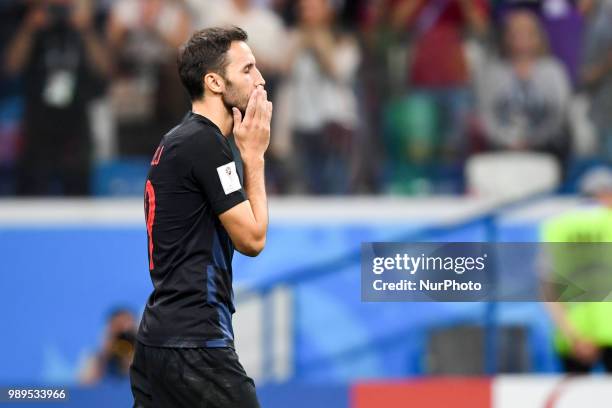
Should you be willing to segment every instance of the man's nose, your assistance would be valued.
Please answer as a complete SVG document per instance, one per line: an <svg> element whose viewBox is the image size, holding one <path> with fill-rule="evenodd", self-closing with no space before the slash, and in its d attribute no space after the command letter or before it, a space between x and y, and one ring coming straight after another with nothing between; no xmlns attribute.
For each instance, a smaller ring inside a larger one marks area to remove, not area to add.
<svg viewBox="0 0 612 408"><path fill-rule="evenodd" d="M259 85L265 86L266 82L261 73L258 69L257 72L258 76L258 80L256 82L256 86L260 86Z"/></svg>

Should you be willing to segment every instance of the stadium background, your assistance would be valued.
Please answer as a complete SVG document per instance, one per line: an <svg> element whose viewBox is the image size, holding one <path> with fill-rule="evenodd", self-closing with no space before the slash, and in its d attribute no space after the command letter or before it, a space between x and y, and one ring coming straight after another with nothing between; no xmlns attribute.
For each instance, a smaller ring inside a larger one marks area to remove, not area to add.
<svg viewBox="0 0 612 408"><path fill-rule="evenodd" d="M437 64L422 54L420 75L404 65L408 52L424 38L384 31L392 12L405 1L332 1L337 21L358 45L337 63L355 67L342 90L325 94L323 106L344 131L319 123L300 124L287 110L297 98L288 89L300 82L299 71L268 68L276 92L275 129L268 163L271 223L266 251L256 259L235 258L238 311L234 319L239 354L249 374L255 378L263 406L268 407L546 407L604 406L612 395L612 382L602 375L565 381L552 348L552 323L541 303L364 303L360 302L359 246L366 241L475 241L536 242L542 221L591 204L578 196L582 179L593 168L610 163L606 145L609 129L596 108L608 106L610 71L593 83L582 77L581 68L592 62L589 50L612 50L611 37L598 31L609 16L609 1L479 1L487 34L469 35L464 21L451 13L444 27L465 35L460 43L470 70L462 76L454 71L441 83L424 75ZM126 379L107 378L95 386L79 386L79 373L88 357L100 348L108 311L122 305L139 314L151 288L146 266L146 243L141 194L150 156L167 123L160 120L142 136L117 109L125 106L116 95L125 73L117 68L95 86L82 114L92 129L87 165L81 170L88 180L86 189L69 198L60 174L37 191L23 191L23 167L45 180L47 173L24 159L29 98L24 90L33 78L4 68L1 79L0 122L0 254L2 259L0 313L4 336L0 336L0 386L64 385L71 390L71 406L128 406L130 397ZM478 101L480 84L495 88L483 73L494 66L487 57L490 48L503 48L502 20L516 8L536 13L549 40L547 57L565 70L569 95L560 103L559 126L546 145L500 143ZM190 28L203 27L211 14L232 15L231 2L156 0L164 11L156 21L163 27L165 16L190 15ZM315 0L302 2L296 13L292 2L253 1L259 13L252 19L295 29L309 7L321 7ZM34 0L2 2L2 49L7 69L7 53ZM102 40L106 38L110 16L129 12L131 0L93 2L93 26ZM324 150L313 150L299 140L321 134ZM421 31L436 31L437 24L416 19ZM349 119L334 111L334 104L355 111ZM122 22L132 31L140 30L127 16ZM162 53L167 60L152 60L161 68L174 57ZM279 55L261 55L272 66ZM455 1L424 1L442 7ZM109 35L109 56L115 51Z"/></svg>

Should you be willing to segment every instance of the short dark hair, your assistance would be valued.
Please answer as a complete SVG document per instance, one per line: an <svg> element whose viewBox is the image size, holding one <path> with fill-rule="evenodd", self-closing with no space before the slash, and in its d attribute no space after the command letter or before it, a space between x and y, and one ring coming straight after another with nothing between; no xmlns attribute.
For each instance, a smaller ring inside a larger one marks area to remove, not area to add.
<svg viewBox="0 0 612 408"><path fill-rule="evenodd" d="M210 72L214 72L222 76L225 76L225 69L228 63L226 55L233 41L247 41L248 37L246 32L240 28L235 26L229 27L216 27L208 28L195 32L189 40L182 46L178 56L178 69L181 80L192 100L200 99L204 94L203 77Z"/></svg>

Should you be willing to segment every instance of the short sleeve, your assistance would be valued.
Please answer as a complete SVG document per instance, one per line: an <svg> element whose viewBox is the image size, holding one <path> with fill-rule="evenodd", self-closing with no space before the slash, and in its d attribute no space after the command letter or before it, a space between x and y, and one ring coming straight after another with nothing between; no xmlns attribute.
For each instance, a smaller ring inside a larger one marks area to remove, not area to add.
<svg viewBox="0 0 612 408"><path fill-rule="evenodd" d="M211 132L200 132L192 136L192 142L187 145L193 162L191 171L196 183L202 190L216 215L220 214L246 200L246 195L241 184L237 166L229 143L222 136Z"/></svg>

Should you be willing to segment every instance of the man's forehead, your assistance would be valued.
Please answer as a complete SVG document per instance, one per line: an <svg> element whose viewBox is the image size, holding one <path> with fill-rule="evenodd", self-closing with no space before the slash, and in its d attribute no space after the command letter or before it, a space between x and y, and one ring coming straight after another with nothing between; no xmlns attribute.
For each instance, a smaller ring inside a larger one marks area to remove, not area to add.
<svg viewBox="0 0 612 408"><path fill-rule="evenodd" d="M228 65L245 65L251 63L255 63L255 59L253 54L250 48L246 42L240 41L233 41L228 51Z"/></svg>

